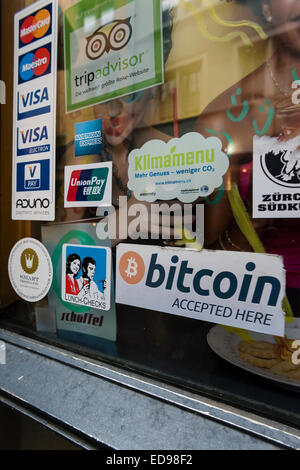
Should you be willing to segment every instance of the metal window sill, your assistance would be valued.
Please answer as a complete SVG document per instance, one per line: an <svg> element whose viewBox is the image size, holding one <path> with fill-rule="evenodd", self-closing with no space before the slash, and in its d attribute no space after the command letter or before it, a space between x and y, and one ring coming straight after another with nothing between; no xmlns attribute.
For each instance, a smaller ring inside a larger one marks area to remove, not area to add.
<svg viewBox="0 0 300 470"><path fill-rule="evenodd" d="M103 448L141 450L153 449L157 450L246 449L278 449L283 448L300 449L300 432L296 429L279 423L184 390L88 358L5 330L0 328L0 339L6 343L6 364L0 366L0 401L22 412L75 443L86 449Z"/></svg>

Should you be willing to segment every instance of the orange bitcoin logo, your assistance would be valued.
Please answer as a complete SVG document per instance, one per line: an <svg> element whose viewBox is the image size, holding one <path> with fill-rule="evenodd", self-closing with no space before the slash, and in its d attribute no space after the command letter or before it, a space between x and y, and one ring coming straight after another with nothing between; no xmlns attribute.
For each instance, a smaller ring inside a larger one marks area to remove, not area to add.
<svg viewBox="0 0 300 470"><path fill-rule="evenodd" d="M143 260L141 256L137 253L133 251L129 251L122 255L119 264L119 268L120 274L125 282L129 284L136 284L140 282L143 278L145 273L145 265Z"/></svg>

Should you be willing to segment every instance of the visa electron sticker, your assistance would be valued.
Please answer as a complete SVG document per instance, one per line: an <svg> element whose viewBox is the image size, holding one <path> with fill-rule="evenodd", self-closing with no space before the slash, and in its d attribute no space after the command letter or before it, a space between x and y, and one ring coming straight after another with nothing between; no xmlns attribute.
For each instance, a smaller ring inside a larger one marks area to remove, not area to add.
<svg viewBox="0 0 300 470"><path fill-rule="evenodd" d="M160 0L123 0L119 2L112 0L101 2L97 0L83 0L65 11L65 46L66 68L66 106L68 112L135 92L163 83L163 65L161 11Z"/></svg>
<svg viewBox="0 0 300 470"><path fill-rule="evenodd" d="M51 122L44 121L40 121L39 125L35 126L30 125L24 126L19 126L17 129L17 157L28 155L37 154L41 154L46 152L50 152L51 148L52 136L51 134L52 130Z"/></svg>
<svg viewBox="0 0 300 470"><path fill-rule="evenodd" d="M285 276L282 257L266 254L203 250L199 252L175 249L136 245L119 244L117 248L117 273L116 302L196 319L279 336L284 336L285 317L282 308L282 301L285 294Z"/></svg>
<svg viewBox="0 0 300 470"><path fill-rule="evenodd" d="M111 248L80 245L64 244L62 252L62 299L67 302L77 305L103 310L110 310L110 290L111 268Z"/></svg>
<svg viewBox="0 0 300 470"><path fill-rule="evenodd" d="M101 154L102 150L102 119L97 119L91 121L79 123L75 123L75 157L89 155L97 154Z"/></svg>
<svg viewBox="0 0 300 470"><path fill-rule="evenodd" d="M253 218L300 218L300 137L298 136L287 141L281 141L276 138L255 136L253 144Z"/></svg>
<svg viewBox="0 0 300 470"><path fill-rule="evenodd" d="M12 249L9 258L8 267L8 271L11 284L18 296L29 302L36 302L44 298L48 293L52 283L53 273L53 269L50 255L44 245L36 239L30 238L24 238L17 242Z"/></svg>
<svg viewBox="0 0 300 470"><path fill-rule="evenodd" d="M128 186L134 193L137 199L152 202L156 200L168 200L176 198L187 203L195 201L198 197L205 197L211 194L215 189L222 185L224 175L228 169L229 165L228 157L222 150L222 141L216 137L208 137L207 139L197 132L190 132L179 138L175 138L166 143L160 140L153 140L146 143L139 149L133 149L129 155Z"/></svg>
<svg viewBox="0 0 300 470"><path fill-rule="evenodd" d="M64 207L87 207L110 206L112 202L112 162L102 163L81 165L67 166L65 168L65 194Z"/></svg>
<svg viewBox="0 0 300 470"><path fill-rule="evenodd" d="M15 14L14 41L14 97L13 120L13 157L12 192L12 219L17 220L28 220L53 221L55 217L55 165L56 131L57 39L58 28L57 24L58 8L57 0L42 0Z"/></svg>

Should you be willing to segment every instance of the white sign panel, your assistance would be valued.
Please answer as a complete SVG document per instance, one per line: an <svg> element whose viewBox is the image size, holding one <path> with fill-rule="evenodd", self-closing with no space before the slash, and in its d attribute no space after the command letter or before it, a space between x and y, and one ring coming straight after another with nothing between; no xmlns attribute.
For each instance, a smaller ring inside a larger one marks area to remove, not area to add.
<svg viewBox="0 0 300 470"><path fill-rule="evenodd" d="M55 170L56 120L57 22L58 9L57 0L42 0L23 10L15 15L14 56L14 103L13 146L12 208L12 219L17 220L28 220L51 221L55 219Z"/></svg>
<svg viewBox="0 0 300 470"><path fill-rule="evenodd" d="M64 207L86 207L111 206L112 202L112 162L102 163L80 165L68 166L65 167L65 174Z"/></svg>
<svg viewBox="0 0 300 470"><path fill-rule="evenodd" d="M24 238L17 242L11 251L8 264L8 269L10 281L16 293L23 299L29 302L36 302L44 298L48 293L51 286L53 275L53 269L51 259L47 250L43 244L37 240L32 238Z"/></svg>
<svg viewBox="0 0 300 470"><path fill-rule="evenodd" d="M282 310L282 302L285 291L285 275L281 257L270 255L251 253L224 252L203 250L199 252L185 250L136 245L120 244L117 249L117 278L116 301L120 303L192 318L274 335L284 336L284 314Z"/></svg>
<svg viewBox="0 0 300 470"><path fill-rule="evenodd" d="M300 137L298 136L290 140L284 141L269 137L254 137L253 152L253 218L300 218Z"/></svg>
<svg viewBox="0 0 300 470"><path fill-rule="evenodd" d="M205 197L211 194L215 189L222 185L224 175L228 169L229 165L228 157L222 150L222 142L216 137L210 137L206 138L199 133L191 132L179 138L175 138L166 143L160 140L147 141L140 149L134 149L129 155L128 186L134 193L137 199L152 202L156 200L169 200L177 198L183 202L190 203L201 197Z"/></svg>

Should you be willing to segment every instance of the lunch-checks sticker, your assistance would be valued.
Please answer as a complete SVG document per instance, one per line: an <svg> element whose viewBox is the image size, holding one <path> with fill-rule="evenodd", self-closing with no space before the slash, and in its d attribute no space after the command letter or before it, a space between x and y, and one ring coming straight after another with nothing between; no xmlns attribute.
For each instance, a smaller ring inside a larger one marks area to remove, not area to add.
<svg viewBox="0 0 300 470"><path fill-rule="evenodd" d="M117 280L116 299L118 303L159 311L205 321L217 323L273 335L284 336L285 317L282 308L282 302L285 291L285 276L282 258L278 256L255 253L222 252L205 250L199 252L138 245L119 244L117 250Z"/></svg>

